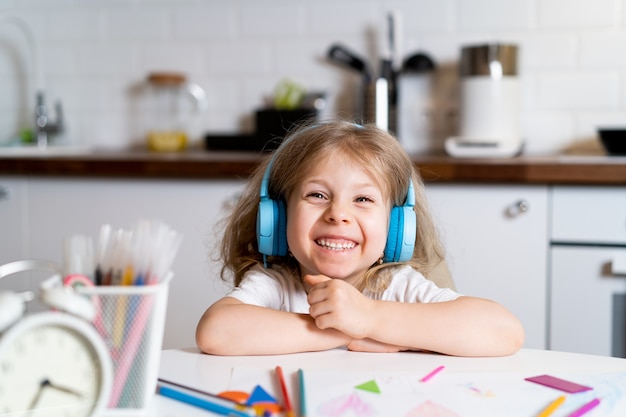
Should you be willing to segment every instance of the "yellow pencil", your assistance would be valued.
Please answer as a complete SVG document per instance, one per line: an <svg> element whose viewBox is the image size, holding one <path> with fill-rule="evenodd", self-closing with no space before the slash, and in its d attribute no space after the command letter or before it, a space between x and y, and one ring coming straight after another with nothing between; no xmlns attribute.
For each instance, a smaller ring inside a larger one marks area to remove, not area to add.
<svg viewBox="0 0 626 417"><path fill-rule="evenodd" d="M115 346L119 348L122 346L128 321L133 318L129 316L128 309L129 296L125 294L118 295L116 313L113 331L113 338ZM132 285L133 269L130 264L122 274L122 279L120 284L123 286L128 286Z"/></svg>
<svg viewBox="0 0 626 417"><path fill-rule="evenodd" d="M565 396L560 396L546 407L537 417L547 417L551 415L560 405L562 405L566 398Z"/></svg>

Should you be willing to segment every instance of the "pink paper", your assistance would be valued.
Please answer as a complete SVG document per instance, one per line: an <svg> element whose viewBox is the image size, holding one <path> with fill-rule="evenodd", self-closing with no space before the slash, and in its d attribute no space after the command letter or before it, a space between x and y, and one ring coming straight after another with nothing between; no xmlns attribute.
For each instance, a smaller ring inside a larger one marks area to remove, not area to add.
<svg viewBox="0 0 626 417"><path fill-rule="evenodd" d="M548 375L541 375L539 376L525 378L525 380L543 385L552 388L563 391L569 393L576 393L590 390L593 388L586 386L582 385L569 381L552 376Z"/></svg>

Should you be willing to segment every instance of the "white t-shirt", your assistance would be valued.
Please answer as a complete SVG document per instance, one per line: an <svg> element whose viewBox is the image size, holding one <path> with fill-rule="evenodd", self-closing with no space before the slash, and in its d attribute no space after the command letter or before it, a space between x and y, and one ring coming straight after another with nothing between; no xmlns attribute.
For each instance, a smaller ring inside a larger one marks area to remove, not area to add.
<svg viewBox="0 0 626 417"><path fill-rule="evenodd" d="M284 268L274 267L270 269L254 268L246 272L239 286L226 295L237 299L246 304L255 305L289 312L305 314L309 314L309 306L305 289L300 280L294 279ZM374 293L366 289L363 293L370 299L414 303L428 303L450 301L458 298L460 294L448 288L440 288L421 274L409 266L401 266L394 271L390 284L384 292Z"/></svg>

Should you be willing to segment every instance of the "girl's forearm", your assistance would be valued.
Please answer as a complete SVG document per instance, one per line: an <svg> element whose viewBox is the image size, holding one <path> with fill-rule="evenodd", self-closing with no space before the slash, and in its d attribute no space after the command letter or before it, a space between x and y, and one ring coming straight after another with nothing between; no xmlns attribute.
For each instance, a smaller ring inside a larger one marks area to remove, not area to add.
<svg viewBox="0 0 626 417"><path fill-rule="evenodd" d="M284 312L256 306L248 305L238 302L228 302L219 301L205 312L198 325L196 332L197 345L203 352L218 355L250 355L281 354L325 350L347 345L351 339L341 332L334 329L322 330L316 327L314 322L309 315Z"/></svg>
<svg viewBox="0 0 626 417"><path fill-rule="evenodd" d="M458 356L504 356L512 354L521 348L524 338L524 330L519 320L503 307L496 303L488 300L470 297L461 297L455 301L423 304L415 304L381 301L376 301L374 312L370 320L371 325L368 337L386 343Z"/></svg>

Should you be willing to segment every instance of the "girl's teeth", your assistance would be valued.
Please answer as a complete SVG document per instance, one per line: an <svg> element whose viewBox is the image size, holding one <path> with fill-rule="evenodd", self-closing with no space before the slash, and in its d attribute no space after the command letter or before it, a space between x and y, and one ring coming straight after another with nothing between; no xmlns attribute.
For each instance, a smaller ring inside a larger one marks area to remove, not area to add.
<svg viewBox="0 0 626 417"><path fill-rule="evenodd" d="M317 244L333 250L340 250L351 249L355 247L355 243L353 242L335 243L337 242L329 242L323 239L317 240Z"/></svg>

